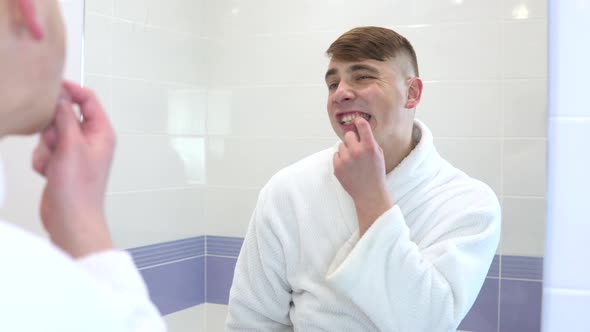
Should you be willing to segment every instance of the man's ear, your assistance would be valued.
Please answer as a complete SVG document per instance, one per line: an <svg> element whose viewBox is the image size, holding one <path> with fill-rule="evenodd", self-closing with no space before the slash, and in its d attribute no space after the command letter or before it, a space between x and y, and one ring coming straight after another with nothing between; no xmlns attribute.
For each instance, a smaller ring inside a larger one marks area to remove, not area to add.
<svg viewBox="0 0 590 332"><path fill-rule="evenodd" d="M24 26L33 38L35 40L42 40L44 36L43 30L40 24L39 19L38 13L35 6L35 0L11 0L16 4L15 8L17 17L17 21Z"/></svg>
<svg viewBox="0 0 590 332"><path fill-rule="evenodd" d="M422 80L418 77L412 77L409 81L407 100L405 108L410 109L414 109L419 103L421 99L423 88L423 84Z"/></svg>

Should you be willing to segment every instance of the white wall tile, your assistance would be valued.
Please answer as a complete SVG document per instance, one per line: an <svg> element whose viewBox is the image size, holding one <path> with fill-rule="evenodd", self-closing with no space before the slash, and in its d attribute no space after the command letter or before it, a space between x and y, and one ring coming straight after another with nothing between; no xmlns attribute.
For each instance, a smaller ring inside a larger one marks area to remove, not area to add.
<svg viewBox="0 0 590 332"><path fill-rule="evenodd" d="M307 31L316 27L313 12L314 8L320 13L324 11L316 7L321 6L323 2L296 2L274 1L257 0L244 3L228 0L221 0L219 1L210 1L206 3L206 10L209 14L206 19L209 35L214 36L226 35L237 32L248 34L273 33L287 33ZM332 18L325 18L329 20Z"/></svg>
<svg viewBox="0 0 590 332"><path fill-rule="evenodd" d="M422 100L417 110L417 117L428 124L434 135L440 137L498 137L502 135L501 116L501 81L459 81L451 82L445 81L443 82L427 82L424 87Z"/></svg>
<svg viewBox="0 0 590 332"><path fill-rule="evenodd" d="M503 30L502 63L505 78L542 78L547 77L547 22L542 20L540 21L524 21L504 22L502 26Z"/></svg>
<svg viewBox="0 0 590 332"><path fill-rule="evenodd" d="M115 17L130 21L133 21L139 23L147 24L148 18L148 7L149 1L141 0L116 0L114 6L114 13Z"/></svg>
<svg viewBox="0 0 590 332"><path fill-rule="evenodd" d="M151 0L143 0L147 3L148 11L147 23L153 25L173 30L187 33L191 35L205 37L205 32L204 19L208 14L205 9L203 0L177 0L173 1Z"/></svg>
<svg viewBox="0 0 590 332"><path fill-rule="evenodd" d="M472 23L466 24L435 25L420 27L401 27L397 30L411 41L417 54L421 77L426 80L479 80L500 79L502 73L500 27L497 23Z"/></svg>
<svg viewBox="0 0 590 332"><path fill-rule="evenodd" d="M262 187L277 171L306 156L335 145L336 140L328 139L284 139L280 138L260 139L245 137L209 137L207 144L207 184L216 186Z"/></svg>
<svg viewBox="0 0 590 332"><path fill-rule="evenodd" d="M235 97L234 96L234 88L210 88L207 92L207 126L206 124L208 134L222 136L232 135L234 131L234 127L239 126L236 119L241 115L235 113L239 110L248 109L237 104L235 99L240 99ZM253 114L254 110L250 110L250 115L254 118L262 120L261 118ZM250 130L248 131L251 133L254 131ZM249 114L245 114L242 116L246 116ZM257 112L260 110L255 110Z"/></svg>
<svg viewBox="0 0 590 332"><path fill-rule="evenodd" d="M30 137L14 137L2 138L0 146L0 157L2 162L4 186L3 190L5 195L3 204L0 208L0 218L8 222L15 224L41 236L45 236L45 232L41 224L39 213L39 206L44 180L34 172L31 166L32 158L32 153L38 142L38 136L32 136Z"/></svg>
<svg viewBox="0 0 590 332"><path fill-rule="evenodd" d="M244 86L274 85L287 86L305 84L324 85L324 73L327 69L328 59L325 55L325 51L338 34L330 32L321 32L317 33L302 33L283 35L261 35L253 36L237 35L225 37L211 42L211 51L208 55L210 68L210 85L214 87L239 85Z"/></svg>
<svg viewBox="0 0 590 332"><path fill-rule="evenodd" d="M590 168L590 155L582 147L590 141L590 120L581 121L556 119L550 122L549 175L549 202L547 234L552 236L547 238L546 260L545 266L550 268L544 273L547 287L590 290L590 280L588 276L590 272L590 251L585 249L588 241L587 236L590 232L590 223L588 223L588 205L590 194L590 180L587 173Z"/></svg>
<svg viewBox="0 0 590 332"><path fill-rule="evenodd" d="M207 171L206 166L206 139L202 137L171 137L170 144L182 161L184 166L185 174L188 183L192 185L199 184L204 184L206 181L206 175Z"/></svg>
<svg viewBox="0 0 590 332"><path fill-rule="evenodd" d="M524 79L522 80L506 80L503 82L504 100L503 107L504 117L503 115L504 136L509 137L547 137L547 79Z"/></svg>
<svg viewBox="0 0 590 332"><path fill-rule="evenodd" d="M552 4L553 24L549 26L549 33L551 40L552 55L550 66L551 87L552 91L550 110L550 116L557 116L588 117L589 105L587 101L588 88L585 79L590 76L590 68L587 64L590 54L590 44L580 42L580 36L590 29L590 4L586 1L554 1Z"/></svg>
<svg viewBox="0 0 590 332"><path fill-rule="evenodd" d="M550 115L549 125L548 174L548 203L546 251L544 263L543 331L585 331L590 327L590 316L587 311L590 306L590 247L587 236L590 231L590 224L588 220L588 197L590 197L590 178L587 173L590 166L590 155L587 148L590 137L590 110L586 83L590 68L588 64L590 49L587 43L580 42L590 27L590 3L586 1L550 1L549 21L549 32L551 49L550 60Z"/></svg>
<svg viewBox="0 0 590 332"><path fill-rule="evenodd" d="M452 164L466 173L470 176L482 181L489 185L497 194L501 194L501 141L497 139L452 139L443 138L439 139L435 139L435 143L441 155Z"/></svg>
<svg viewBox="0 0 590 332"><path fill-rule="evenodd" d="M83 59L84 55L83 51L84 31L84 21L85 17L84 12L84 0L61 0L59 1L63 17L64 17L66 30L66 60L63 75L65 79L78 83L81 83L83 78Z"/></svg>
<svg viewBox="0 0 590 332"><path fill-rule="evenodd" d="M87 13L96 13L104 15L111 16L114 14L114 6L115 0L85 0L85 9Z"/></svg>
<svg viewBox="0 0 590 332"><path fill-rule="evenodd" d="M407 1L387 1L373 0L361 2L349 2L344 5L340 2L330 1L308 2L260 1L251 1L246 4L228 0L222 1L208 2L206 11L210 14L206 22L213 34L217 33L224 34L239 31L247 34L264 33L284 33L334 30L343 32L353 27L370 25L383 26L421 24L429 24L445 22L476 22L497 20L500 16L500 2L495 1L477 0L466 1L458 0L447 1L433 0Z"/></svg>
<svg viewBox="0 0 590 332"><path fill-rule="evenodd" d="M147 191L119 194L111 194L106 197L107 217L113 236L114 242L118 247L131 248L150 244L170 241L207 234L205 218L206 196L206 191L204 187L195 188Z"/></svg>
<svg viewBox="0 0 590 332"><path fill-rule="evenodd" d="M208 235L226 236L235 237L244 237L246 233L253 211L255 207L259 192L258 188L249 189L245 188L215 187L209 187L206 194L206 229Z"/></svg>
<svg viewBox="0 0 590 332"><path fill-rule="evenodd" d="M84 61L86 73L91 73L108 75L112 74L112 68L113 62L112 58L113 52L113 19L108 17L94 14L86 12L85 24Z"/></svg>
<svg viewBox="0 0 590 332"><path fill-rule="evenodd" d="M255 0L247 3L242 3L232 0L206 1L206 10L208 14L205 19L208 36L217 37L237 33L249 35L256 34L276 34L300 32L320 29L325 30L326 26L335 26L328 23L342 22L338 18L343 14L326 16L321 14L323 21L329 24L318 25L317 13L326 13L320 7L329 2L298 2Z"/></svg>
<svg viewBox="0 0 590 332"><path fill-rule="evenodd" d="M116 129L121 133L138 133L184 135L197 135L204 136L206 132L207 91L200 88L195 88L185 85L119 78L112 78L113 93L112 119Z"/></svg>
<svg viewBox="0 0 590 332"><path fill-rule="evenodd" d="M226 135L256 137L295 137L299 138L320 137L336 137L330 124L326 109L327 89L323 86L286 86L284 87L252 87L217 89L209 91L208 126L208 134L213 135Z"/></svg>
<svg viewBox="0 0 590 332"><path fill-rule="evenodd" d="M152 136L142 135L119 135L117 148L109 185L110 192L132 191L192 186L203 184L205 176L205 144L204 138L195 137Z"/></svg>
<svg viewBox="0 0 590 332"><path fill-rule="evenodd" d="M206 308L209 305L204 304L196 306L180 311L165 316L164 319L167 325L168 332L189 332L208 331L205 327L205 322L207 313Z"/></svg>
<svg viewBox="0 0 590 332"><path fill-rule="evenodd" d="M86 74L85 79L84 86L92 90L93 90L99 100L105 111L108 114L112 121L113 112L112 103L112 79L108 76L104 76L92 74Z"/></svg>
<svg viewBox="0 0 590 332"><path fill-rule="evenodd" d="M482 22L495 21L500 17L501 11L501 7L499 1L477 0L448 0L444 1L436 0L424 0L420 1L413 1L405 3L416 3L414 16L424 16L423 23L451 22ZM404 15L403 12L399 14Z"/></svg>
<svg viewBox="0 0 590 332"><path fill-rule="evenodd" d="M502 227L502 247L501 252L505 255L528 256L543 257L545 241L545 233L546 203L544 199L530 198L504 198L502 209L503 214Z"/></svg>
<svg viewBox="0 0 590 332"><path fill-rule="evenodd" d="M213 66L211 73L211 84L218 86L224 84L236 85L303 84L323 84L323 77L328 61L324 54L329 45L345 31L276 35L272 34L255 36L237 35L214 41L210 61ZM397 30L411 40L417 52L422 75L425 80L455 79L465 79L476 80L501 78L500 26L496 24L485 24L465 24L419 27L401 27ZM236 61L236 54L240 54L240 61ZM295 55L291 50L299 50Z"/></svg>
<svg viewBox="0 0 590 332"><path fill-rule="evenodd" d="M500 16L500 3L496 1L476 0L467 1L461 0L420 0L416 1L396 1L386 2L385 10L376 14L383 18L391 17L390 21L385 21L387 25L411 24L426 24L449 23L478 22L487 22L497 20ZM374 0L375 5L383 3L382 1ZM370 12L374 8L370 7L363 10ZM354 15L354 12L350 14Z"/></svg>
<svg viewBox="0 0 590 332"><path fill-rule="evenodd" d="M228 310L226 305L210 304L206 304L206 332L225 332L225 323Z"/></svg>
<svg viewBox="0 0 590 332"><path fill-rule="evenodd" d="M503 165L504 186L503 189L503 195L530 196L539 196L544 197L546 194L546 156L547 144L545 139L533 139L527 140L515 139L505 140L504 148Z"/></svg>
<svg viewBox="0 0 590 332"><path fill-rule="evenodd" d="M117 76L131 78L198 85L203 84L207 78L207 74L203 49L205 49L204 40L192 36L141 24L118 20L113 23L113 65L112 72Z"/></svg>
<svg viewBox="0 0 590 332"><path fill-rule="evenodd" d="M548 332L557 331L586 332L590 326L590 315L588 315L588 309L590 306L590 292L584 291L550 288L545 286L543 297L543 330Z"/></svg>
<svg viewBox="0 0 590 332"><path fill-rule="evenodd" d="M502 17L505 19L523 20L530 19L547 19L547 0L502 0Z"/></svg>

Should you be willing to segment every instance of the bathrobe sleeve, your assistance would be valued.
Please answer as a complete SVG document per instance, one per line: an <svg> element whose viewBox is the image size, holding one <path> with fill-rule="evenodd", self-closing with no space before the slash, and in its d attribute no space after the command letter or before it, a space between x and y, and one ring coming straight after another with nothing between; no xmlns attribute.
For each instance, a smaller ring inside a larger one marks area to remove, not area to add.
<svg viewBox="0 0 590 332"><path fill-rule="evenodd" d="M291 296L291 290L286 277L286 264L284 251L287 244L282 242L284 231L280 226L281 209L266 203L265 196L265 189L262 190L254 212L237 262L233 281L230 293L226 331L293 331L289 315Z"/></svg>
<svg viewBox="0 0 590 332"><path fill-rule="evenodd" d="M443 205L433 218L437 218L435 225L421 243L413 243L401 209L396 205L381 215L360 239L347 242L336 255L326 275L327 282L337 291L348 297L360 307L382 331L417 332L454 331L473 304L485 279L499 242L500 230L500 207L494 194L478 199L457 197L455 205L451 200Z"/></svg>
<svg viewBox="0 0 590 332"><path fill-rule="evenodd" d="M166 331L166 326L158 310L150 300L147 288L141 276L135 266L130 256L127 252L115 250L112 250L94 254L76 260L76 264L93 278L103 285L104 295L112 300L111 303L117 315L125 324L126 330L136 332L162 332Z"/></svg>
<svg viewBox="0 0 590 332"><path fill-rule="evenodd" d="M122 251L106 251L75 260L45 239L40 238L13 225L0 221L0 260L4 267L0 289L0 312L6 313L0 320L0 331L90 332L166 332L164 321L150 300L144 283L128 254Z"/></svg>

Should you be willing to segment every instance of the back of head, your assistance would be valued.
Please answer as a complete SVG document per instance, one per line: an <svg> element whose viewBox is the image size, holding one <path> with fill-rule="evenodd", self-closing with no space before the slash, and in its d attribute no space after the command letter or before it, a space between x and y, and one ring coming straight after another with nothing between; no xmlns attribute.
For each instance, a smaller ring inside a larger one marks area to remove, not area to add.
<svg viewBox="0 0 590 332"><path fill-rule="evenodd" d="M332 60L343 62L353 62L365 60L372 60L385 61L405 57L408 63L408 69L413 72L408 74L411 76L419 76L419 73L416 54L414 48L406 38L394 31L386 28L369 26L355 28L343 34L335 41L331 44L326 53Z"/></svg>
<svg viewBox="0 0 590 332"><path fill-rule="evenodd" d="M61 15L60 6L58 0L0 0L0 71L2 75L0 79L0 137L12 134L29 134L37 132L45 127L52 119L61 85L65 54L65 36L63 19Z"/></svg>

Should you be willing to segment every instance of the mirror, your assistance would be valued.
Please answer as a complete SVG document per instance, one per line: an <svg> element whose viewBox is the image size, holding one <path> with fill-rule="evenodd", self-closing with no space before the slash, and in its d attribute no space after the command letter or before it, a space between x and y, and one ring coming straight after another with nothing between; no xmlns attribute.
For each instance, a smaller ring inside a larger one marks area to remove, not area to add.
<svg viewBox="0 0 590 332"><path fill-rule="evenodd" d="M459 329L471 331L536 331L540 329L545 213L545 177L547 105L547 2L542 0L446 0L341 2L332 0L295 2L267 1L113 0L87 0L85 5L84 84L96 90L118 133L118 147L108 192L108 218L117 245L131 250L150 288L151 294L169 323L171 332L193 330L222 331L235 263L260 190L274 173L306 156L334 145L337 141L326 114L327 90L323 79L329 61L324 52L336 38L353 27L371 25L389 27L408 38L415 48L424 85L423 97L416 114L433 132L435 144L442 156L458 168L491 186L501 202L503 214L501 244L477 301ZM4 160L17 156L28 163L29 156L20 155L27 140L3 152ZM30 198L40 188L36 184L25 190Z"/></svg>
<svg viewBox="0 0 590 332"><path fill-rule="evenodd" d="M460 329L475 331L537 331L540 324L545 208L547 14L545 1L502 1L482 0L337 2L231 1L200 2L176 0L171 2L114 0L111 5L103 1L88 1L86 21L86 83L100 92L119 134L119 148L111 181L109 207L114 234L120 245L132 248L148 246L152 250L165 250L159 243L180 246L178 239L188 239L202 256L190 264L202 264L205 295L195 300L204 304L179 311L170 307L169 323L188 318L195 324L204 324L197 317L207 312L207 331L219 330L223 324L232 271L260 189L276 171L306 156L333 145L337 141L326 115L327 90L323 81L328 62L324 52L339 35L356 26L373 25L389 27L407 37L415 47L424 84L423 99L416 114L433 132L435 143L443 157L468 174L488 184L498 195L503 209L502 242L479 297Z"/></svg>

